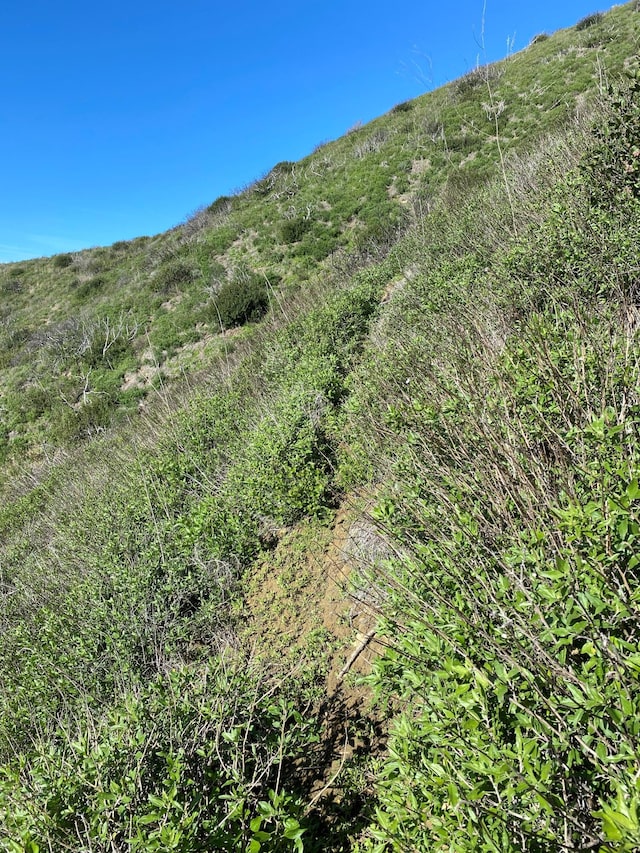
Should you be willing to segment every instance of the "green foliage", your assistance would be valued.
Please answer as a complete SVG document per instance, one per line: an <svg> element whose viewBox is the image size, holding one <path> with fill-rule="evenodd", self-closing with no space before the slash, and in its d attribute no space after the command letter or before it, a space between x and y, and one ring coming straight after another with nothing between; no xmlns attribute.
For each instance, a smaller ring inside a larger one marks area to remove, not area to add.
<svg viewBox="0 0 640 853"><path fill-rule="evenodd" d="M611 96L605 119L591 136L571 128L569 107L579 95L583 114L595 92L594 62L613 80L637 49L636 14L621 6L582 36L571 30L392 111L294 164L282 162L246 192L220 199L169 233L73 255L73 267L47 258L0 269L1 474L0 847L14 852L44 850L366 850L618 851L638 849L638 539L640 532L637 288L638 207L636 82ZM382 548L359 555L353 604L380 610L380 656L370 682L392 723L360 748L349 718L357 694L340 704L350 685L326 697L327 653L339 644L312 610L315 565L347 540L334 509L355 495L373 508L367 526ZM268 643L280 626L276 585L310 635ZM271 304L268 321L222 337L217 332L262 317ZM328 724L319 745L314 707ZM288 644L286 665L271 662ZM499 147L493 112L500 103ZM339 776L329 765L342 753Z"/></svg>
<svg viewBox="0 0 640 853"><path fill-rule="evenodd" d="M113 410L113 400L108 394L97 392L75 407L65 404L58 404L56 409L54 409L55 425L51 430L51 438L57 443L73 443L104 431L111 421Z"/></svg>
<svg viewBox="0 0 640 853"><path fill-rule="evenodd" d="M404 101L406 102L401 102L395 105L394 106L391 111L392 114L396 114L408 112L412 110L413 106L412 101Z"/></svg>
<svg viewBox="0 0 640 853"><path fill-rule="evenodd" d="M218 322L223 329L230 328L246 323L259 321L269 308L269 293L267 283L264 277L256 273L249 272L235 276L232 280L224 283L213 301L213 309L208 312L209 322L214 324Z"/></svg>
<svg viewBox="0 0 640 853"><path fill-rule="evenodd" d="M227 214L231 212L233 204L233 198L229 196L220 196L209 205L207 209L209 213L220 215Z"/></svg>
<svg viewBox="0 0 640 853"><path fill-rule="evenodd" d="M455 85L455 91L458 96L463 97L467 97L482 87L486 88L487 84L495 82L500 76L501 72L500 68L496 63L491 65L479 66L466 74L457 81Z"/></svg>
<svg viewBox="0 0 640 853"><path fill-rule="evenodd" d="M239 471L230 471L231 481L237 480L237 489L254 511L281 524L289 524L308 514L318 514L330 502L329 487L331 480L331 449L322 429L322 417L326 404L320 391L313 391L306 395L286 397L270 416L263 421L254 436Z"/></svg>
<svg viewBox="0 0 640 853"><path fill-rule="evenodd" d="M575 26L576 31L580 32L590 28L597 24L601 22L604 16L603 12L597 12L586 16L578 22Z"/></svg>
<svg viewBox="0 0 640 853"><path fill-rule="evenodd" d="M231 226L221 225L208 234L207 239L207 246L213 255L223 255L229 248L237 236L237 231Z"/></svg>
<svg viewBox="0 0 640 853"><path fill-rule="evenodd" d="M68 267L73 263L73 259L72 255L68 253L65 253L54 256L53 263L54 267L61 269Z"/></svg>
<svg viewBox="0 0 640 853"><path fill-rule="evenodd" d="M550 38L549 33L543 32L534 36L531 40L530 45L534 45L548 40Z"/></svg>
<svg viewBox="0 0 640 853"><path fill-rule="evenodd" d="M95 275L88 279L81 282L76 282L73 292L78 299L84 300L95 296L100 292L101 292L107 282L107 278L103 275Z"/></svg>
<svg viewBox="0 0 640 853"><path fill-rule="evenodd" d="M195 278L195 273L191 265L186 261L179 258L171 260L160 267L154 278L154 286L156 290L163 294L169 294L178 290L189 284Z"/></svg>
<svg viewBox="0 0 640 853"><path fill-rule="evenodd" d="M383 535L396 543L394 558L365 575L388 601L382 632L393 639L391 650L379 660L372 682L382 698L398 697L407 708L393 724L389 755L379 774L378 802L366 849L419 850L559 851L568 847L633 850L639 839L636 768L640 753L636 545L640 534L639 441L637 326L626 313L634 298L631 271L637 217L589 205L589 188L578 171L544 201L551 207L548 221L517 241L525 267L534 272L541 289L523 296L518 281L505 302L502 288L514 270L500 272L500 253L484 255L486 286L478 286L479 267L446 262L449 295L442 294L442 275L433 269L422 287L414 286L414 314L401 305L382 359L378 352L369 411L382 411L387 434L370 420L369 443L388 448L384 477L388 485L373 512ZM500 330L499 310L509 311L509 323ZM541 290L553 272L558 285ZM357 411L361 419L367 411L362 395Z"/></svg>
<svg viewBox="0 0 640 853"><path fill-rule="evenodd" d="M228 655L199 671L177 670L149 684L139 695L126 697L90 730L79 721L76 731L61 729L49 744L43 743L18 769L0 768L0 820L10 840L9 850L54 849L72 844L77 851L105 851L120 847L135 851L174 850L191 853L216 849L239 850L302 851L303 819L299 799L279 786L283 763L297 754L302 745L314 740L313 722L304 719L276 684L267 684L258 673L247 679L253 665Z"/></svg>
<svg viewBox="0 0 640 853"><path fill-rule="evenodd" d="M588 185L592 202L606 209L612 209L630 199L640 199L640 71L636 71L627 85L621 89L611 90L610 95L612 109L603 127L598 127L595 134L597 141L584 159L582 172Z"/></svg>
<svg viewBox="0 0 640 853"><path fill-rule="evenodd" d="M298 242L309 229L313 226L313 222L310 218L300 217L287 220L282 223L280 227L280 234L282 241L288 244Z"/></svg>

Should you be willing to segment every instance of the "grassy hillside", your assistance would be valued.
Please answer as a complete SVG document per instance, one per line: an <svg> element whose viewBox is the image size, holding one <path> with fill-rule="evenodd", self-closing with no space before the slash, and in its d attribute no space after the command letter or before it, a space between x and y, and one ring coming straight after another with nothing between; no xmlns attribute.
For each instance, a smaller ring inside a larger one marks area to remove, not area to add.
<svg viewBox="0 0 640 853"><path fill-rule="evenodd" d="M3 322L0 333L2 494L0 517L0 849L8 851L409 850L558 851L566 849L635 850L640 844L638 801L640 630L638 622L638 296L640 209L640 85L636 63L640 14L633 2L535 42L502 63L481 68L321 147L300 163L282 163L234 197L218 199L167 234L0 268Z"/></svg>

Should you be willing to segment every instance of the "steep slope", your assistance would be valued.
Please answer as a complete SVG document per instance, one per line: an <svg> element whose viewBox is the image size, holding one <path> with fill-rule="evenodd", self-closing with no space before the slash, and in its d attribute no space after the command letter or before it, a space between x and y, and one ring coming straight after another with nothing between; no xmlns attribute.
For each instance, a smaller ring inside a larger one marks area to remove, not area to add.
<svg viewBox="0 0 640 853"><path fill-rule="evenodd" d="M638 417L637 310L640 105L631 59L637 51L637 6L629 4L535 43L503 64L483 68L321 148L300 164L282 164L240 195L217 201L165 236L4 268L3 389L5 455L2 560L0 842L5 850L431 850L637 849L638 671L637 583ZM373 646L379 654L370 684L380 703L374 711L352 675ZM618 81L625 69L630 80L604 98L607 78Z"/></svg>

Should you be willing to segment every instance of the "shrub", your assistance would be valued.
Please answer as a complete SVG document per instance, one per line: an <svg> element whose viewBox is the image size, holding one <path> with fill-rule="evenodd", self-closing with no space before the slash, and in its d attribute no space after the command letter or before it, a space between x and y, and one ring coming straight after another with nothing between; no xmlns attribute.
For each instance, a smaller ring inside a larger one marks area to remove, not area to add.
<svg viewBox="0 0 640 853"><path fill-rule="evenodd" d="M13 293L21 293L23 286L23 281L18 277L10 274L10 277L1 283L1 292L8 294Z"/></svg>
<svg viewBox="0 0 640 853"><path fill-rule="evenodd" d="M270 174L279 175L279 174L290 173L295 169L296 163L292 161L280 161L272 169Z"/></svg>
<svg viewBox="0 0 640 853"><path fill-rule="evenodd" d="M581 168L593 202L604 208L616 209L623 200L640 198L640 77L634 77L625 88L611 94L613 109L603 125L595 129L596 143L584 158Z"/></svg>
<svg viewBox="0 0 640 853"><path fill-rule="evenodd" d="M382 129L376 131L367 138L357 144L354 148L354 154L359 160L369 154L374 153L379 151L387 141L389 137L389 133L386 129Z"/></svg>
<svg viewBox="0 0 640 853"><path fill-rule="evenodd" d="M208 212L212 214L218 214L223 215L228 213L232 210L233 201L232 197L223 195L214 200L207 208Z"/></svg>
<svg viewBox="0 0 640 853"><path fill-rule="evenodd" d="M75 292L76 296L82 299L95 294L102 289L106 282L106 278L101 275L96 275L85 281L76 285Z"/></svg>
<svg viewBox="0 0 640 853"><path fill-rule="evenodd" d="M576 25L576 31L582 31L587 29L601 22L604 16L602 12L596 12L585 17L579 21Z"/></svg>
<svg viewBox="0 0 640 853"><path fill-rule="evenodd" d="M460 96L468 95L487 83L498 79L503 72L497 64L478 67L470 71L459 79L454 85L456 94Z"/></svg>
<svg viewBox="0 0 640 853"><path fill-rule="evenodd" d="M300 243L296 247L293 254L297 257L311 259L315 261L321 261L335 250L338 242L338 233L333 229L324 228L308 232Z"/></svg>
<svg viewBox="0 0 640 853"><path fill-rule="evenodd" d="M69 266L73 263L73 259L71 253L65 253L54 256L53 263L54 267L59 268L65 268Z"/></svg>
<svg viewBox="0 0 640 853"><path fill-rule="evenodd" d="M160 292L167 294L180 288L180 286L192 282L194 278L194 270L189 264L182 260L178 259L174 259L163 265L156 274L154 281L155 289Z"/></svg>
<svg viewBox="0 0 640 853"><path fill-rule="evenodd" d="M90 850L101 853L116 849L142 853L153 850L170 851L240 850L302 853L303 818L300 800L279 785L287 762L315 739L315 723L303 717L282 688L260 672L252 662L233 662L230 655L211 663L206 673L177 670L151 682L140 696L126 695L107 715L82 728L75 739L62 726L51 743L39 742L22 769L10 764L0 767L0 821L15 842L7 850Z"/></svg>
<svg viewBox="0 0 640 853"><path fill-rule="evenodd" d="M223 255L236 238L238 234L238 230L222 224L207 235L207 248L215 255Z"/></svg>
<svg viewBox="0 0 640 853"><path fill-rule="evenodd" d="M191 242L194 238L211 225L211 214L207 207L200 207L187 217L184 223L180 228L180 245Z"/></svg>
<svg viewBox="0 0 640 853"><path fill-rule="evenodd" d="M534 45L544 41L548 40L550 36L545 31L534 36L531 40L530 45Z"/></svg>
<svg viewBox="0 0 640 853"><path fill-rule="evenodd" d="M405 101L397 104L391 109L391 114L396 114L411 111L413 108L413 103L409 101Z"/></svg>
<svg viewBox="0 0 640 853"><path fill-rule="evenodd" d="M289 244L300 241L302 237L312 226L312 220L302 217L298 217L294 219L287 220L280 225L280 235L283 242Z"/></svg>
<svg viewBox="0 0 640 853"><path fill-rule="evenodd" d="M249 190L259 196L267 196L272 191L274 183L272 172L270 172L258 179L249 186Z"/></svg>
<svg viewBox="0 0 640 853"><path fill-rule="evenodd" d="M106 429L111 419L114 402L109 395L96 393L87 400L87 402L75 409L65 405L57 410L57 418L54 422L50 431L53 440L61 444L74 443L86 438L90 438Z"/></svg>
<svg viewBox="0 0 640 853"><path fill-rule="evenodd" d="M52 396L50 391L40 385L33 384L22 388L20 392L19 405L21 414L24 421L28 422L32 422L43 415L49 408L51 404Z"/></svg>
<svg viewBox="0 0 640 853"><path fill-rule="evenodd" d="M218 322L225 328L232 328L248 322L254 322L260 320L268 310L269 302L267 283L258 275L253 273L240 279L236 278L223 284L208 313L209 322Z"/></svg>

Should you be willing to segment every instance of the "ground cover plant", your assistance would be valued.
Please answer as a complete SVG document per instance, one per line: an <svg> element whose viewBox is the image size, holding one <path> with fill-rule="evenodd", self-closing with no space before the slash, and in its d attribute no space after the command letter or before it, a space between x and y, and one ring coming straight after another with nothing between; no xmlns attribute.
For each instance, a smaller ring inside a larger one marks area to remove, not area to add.
<svg viewBox="0 0 640 853"><path fill-rule="evenodd" d="M640 86L636 68L638 10L630 3L534 43L502 64L482 68L316 150L300 163L282 163L234 197L219 199L167 234L3 268L0 349L2 384L0 559L0 851L353 850L621 851L638 849L638 684L639 388L638 337ZM366 686L356 684L354 661L375 648Z"/></svg>

